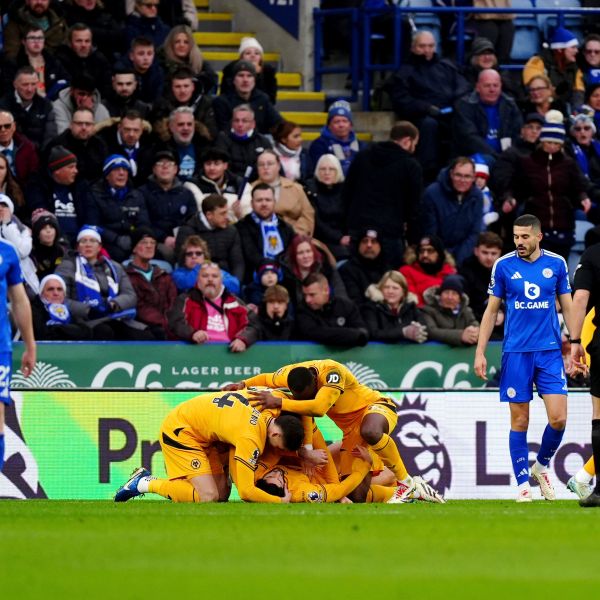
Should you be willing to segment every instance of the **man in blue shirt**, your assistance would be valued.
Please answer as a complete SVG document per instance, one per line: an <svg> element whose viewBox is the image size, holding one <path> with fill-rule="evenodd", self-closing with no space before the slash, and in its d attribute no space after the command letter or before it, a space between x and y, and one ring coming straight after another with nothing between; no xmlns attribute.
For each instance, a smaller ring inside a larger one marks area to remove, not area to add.
<svg viewBox="0 0 600 600"><path fill-rule="evenodd" d="M540 490L545 500L554 500L555 496L547 468L550 460L560 445L566 424L567 404L567 385L561 351L561 338L555 301L557 297L569 332L574 330L571 295L566 263L562 256L540 249L541 225L537 217L525 214L516 219L513 228L513 236L516 250L499 258L494 265L488 290L489 300L481 322L479 339L474 366L475 374L485 380L487 364L485 350L496 321L496 316L504 300L506 317L500 383L500 400L509 403L511 416L511 429L509 437L510 453L519 490L517 502L531 502L532 495L529 483L529 468L527 438L529 419L529 403L532 399L533 382L545 404L548 420L536 461L530 472L540 485Z"/></svg>
<svg viewBox="0 0 600 600"><path fill-rule="evenodd" d="M23 283L23 278L18 257L14 248L10 243L0 238L0 314L6 316L0 322L0 472L3 468L5 443L4 430L4 422L5 405L9 405L10 401L11 353L11 328L7 313L7 298L11 304L11 311L25 344L25 350L22 357L21 370L26 377L30 375L34 369L36 358L36 347L33 332L30 304Z"/></svg>

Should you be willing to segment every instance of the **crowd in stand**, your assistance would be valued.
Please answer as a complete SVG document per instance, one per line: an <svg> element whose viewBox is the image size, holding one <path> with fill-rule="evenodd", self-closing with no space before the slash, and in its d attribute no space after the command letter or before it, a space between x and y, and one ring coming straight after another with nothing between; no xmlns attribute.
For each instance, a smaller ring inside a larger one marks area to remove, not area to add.
<svg viewBox="0 0 600 600"><path fill-rule="evenodd" d="M232 352L241 352L258 340L307 340L354 347L369 341L419 343L432 340L456 346L475 345L493 262L511 248L513 219L527 211L542 220L545 247L568 258L575 240L575 220L600 223L600 35L588 34L579 53L577 37L563 27L556 28L543 51L526 62L521 81L498 71L496 48L486 37L475 38L466 68L440 56L432 33L417 32L400 69L386 84L398 120L387 141L364 145L355 134L350 104L340 99L330 105L320 137L305 147L300 126L284 120L278 110L276 69L263 61L263 48L256 38L243 38L237 59L223 69L221 82L194 42L195 9L191 1L27 0L1 3L5 25L0 63L0 237L16 247L32 302L36 336L39 340L184 340L192 343L227 342ZM502 312L494 336L502 339Z"/></svg>

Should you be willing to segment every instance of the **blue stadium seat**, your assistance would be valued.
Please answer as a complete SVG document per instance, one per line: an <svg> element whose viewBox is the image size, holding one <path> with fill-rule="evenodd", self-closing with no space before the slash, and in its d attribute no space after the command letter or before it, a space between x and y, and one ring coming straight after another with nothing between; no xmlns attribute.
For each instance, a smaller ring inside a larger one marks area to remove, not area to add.
<svg viewBox="0 0 600 600"><path fill-rule="evenodd" d="M515 29L515 34L511 54L511 59L517 61L527 61L530 57L539 52L541 45L541 34L535 14L517 14L514 21ZM533 7L531 0L512 0L512 8L525 9Z"/></svg>
<svg viewBox="0 0 600 600"><path fill-rule="evenodd" d="M580 0L536 0L536 6L539 8L556 8L560 7L567 8L580 8L581 4ZM579 38L580 42L583 40L583 21L581 15L565 15L564 26ZM557 27L557 16L549 14L539 14L538 19L539 27L545 39L547 40L553 28Z"/></svg>

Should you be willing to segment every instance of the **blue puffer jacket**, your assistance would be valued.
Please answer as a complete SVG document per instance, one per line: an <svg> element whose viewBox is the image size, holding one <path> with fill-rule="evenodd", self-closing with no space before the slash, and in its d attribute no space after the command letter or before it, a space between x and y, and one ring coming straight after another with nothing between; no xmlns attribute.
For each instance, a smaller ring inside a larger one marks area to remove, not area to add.
<svg viewBox="0 0 600 600"><path fill-rule="evenodd" d="M483 200L481 191L473 184L470 190L465 194L460 202L451 182L448 168L441 171L436 182L429 185L426 189L423 197L421 222L424 234L434 234L442 239L446 247L454 256L458 265L473 253L477 238L481 230Z"/></svg>

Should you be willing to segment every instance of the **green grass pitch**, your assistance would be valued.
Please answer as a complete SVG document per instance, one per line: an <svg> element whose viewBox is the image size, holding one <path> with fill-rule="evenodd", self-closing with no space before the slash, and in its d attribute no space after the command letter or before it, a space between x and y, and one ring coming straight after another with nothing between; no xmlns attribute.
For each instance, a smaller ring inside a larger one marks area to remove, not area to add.
<svg viewBox="0 0 600 600"><path fill-rule="evenodd" d="M420 503L409 505L263 505L238 503L203 505L182 505L139 499L118 505L108 501L0 501L0 597L6 599L116 599L129 600L147 598L239 599L280 598L284 600L428 598L554 598L599 597L600 510L581 510L575 501L537 502L527 506L505 501L449 501L445 506Z"/></svg>

